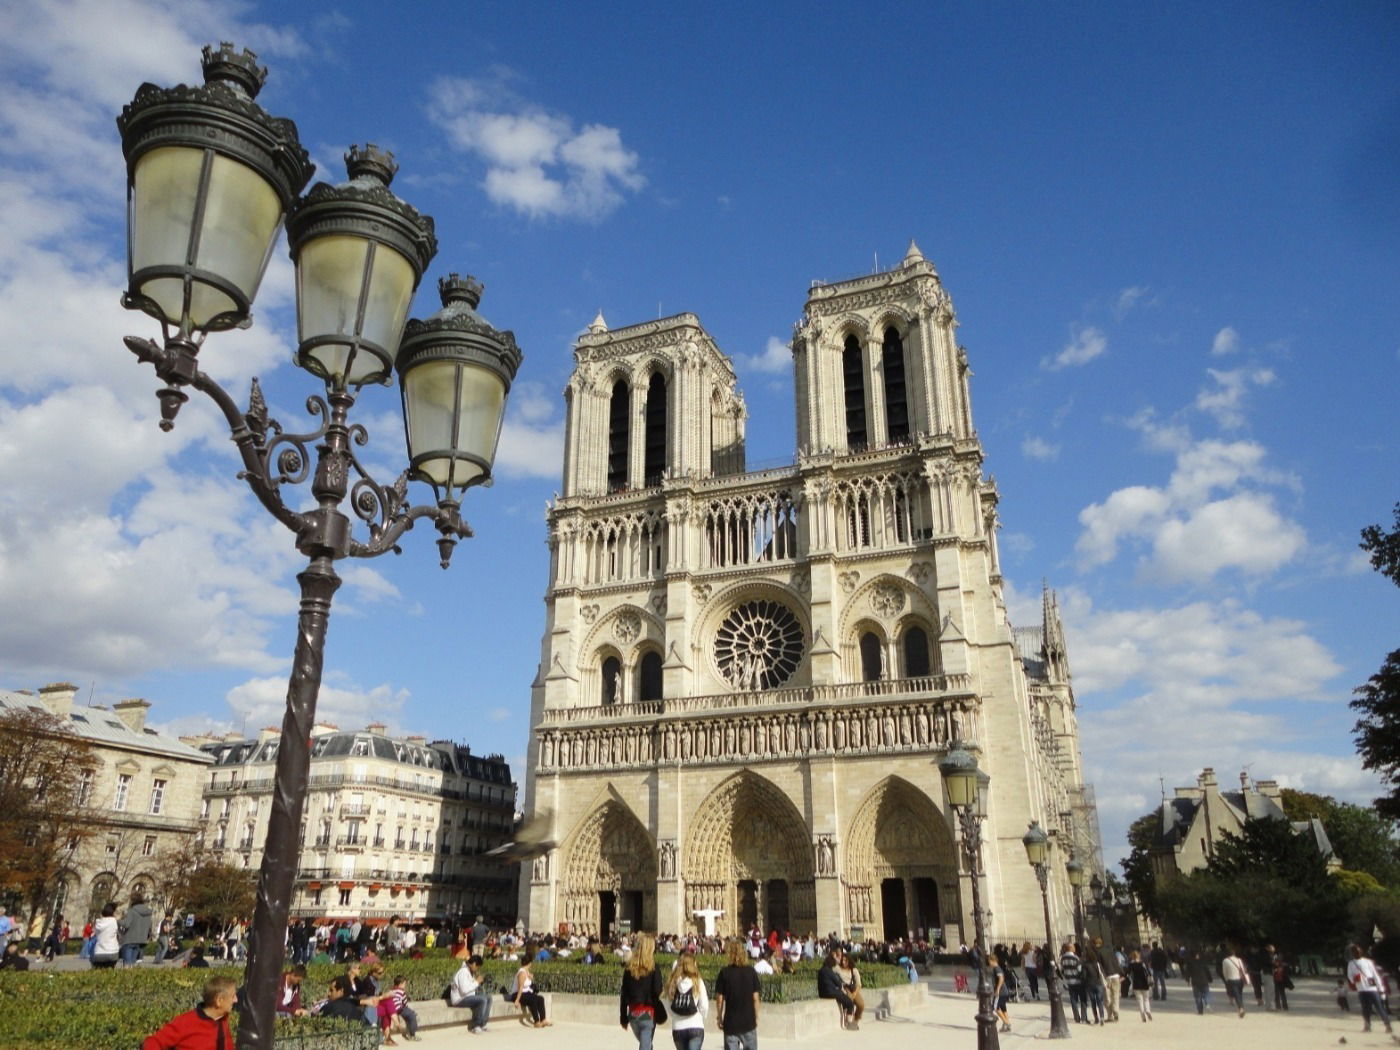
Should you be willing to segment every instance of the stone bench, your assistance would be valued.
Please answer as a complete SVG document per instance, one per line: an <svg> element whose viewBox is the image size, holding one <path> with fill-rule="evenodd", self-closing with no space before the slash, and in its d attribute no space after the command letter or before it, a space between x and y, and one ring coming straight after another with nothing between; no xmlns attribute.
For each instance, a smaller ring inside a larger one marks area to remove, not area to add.
<svg viewBox="0 0 1400 1050"><path fill-rule="evenodd" d="M473 1012L465 1007L451 1007L441 998L429 1000L415 1000L408 1003L418 1016L420 1029L469 1025ZM492 1009L489 1024L494 1025L499 1023L518 1022L525 1014L517 1004L508 1002L497 992L492 999ZM547 1019L554 1020L554 994L546 992L542 994L545 1001Z"/></svg>

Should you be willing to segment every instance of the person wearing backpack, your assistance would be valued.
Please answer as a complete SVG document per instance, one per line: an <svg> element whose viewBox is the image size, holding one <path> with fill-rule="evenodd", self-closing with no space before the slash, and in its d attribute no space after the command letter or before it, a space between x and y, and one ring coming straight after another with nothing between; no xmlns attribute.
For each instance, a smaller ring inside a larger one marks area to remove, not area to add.
<svg viewBox="0 0 1400 1050"><path fill-rule="evenodd" d="M669 1001L672 1018L672 1034L675 1050L702 1050L706 1017L709 1009L709 1000L705 984L700 975L693 951L688 950L678 958L665 985L663 999Z"/></svg>

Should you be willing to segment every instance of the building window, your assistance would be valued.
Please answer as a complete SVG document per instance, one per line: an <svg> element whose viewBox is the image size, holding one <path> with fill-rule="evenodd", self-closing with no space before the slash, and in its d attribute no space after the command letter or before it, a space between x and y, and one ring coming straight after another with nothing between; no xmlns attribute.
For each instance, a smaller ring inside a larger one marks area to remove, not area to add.
<svg viewBox="0 0 1400 1050"><path fill-rule="evenodd" d="M848 335L845 341L842 357L848 450L855 451L865 449L867 442L863 353L859 342L854 335Z"/></svg>
<svg viewBox="0 0 1400 1050"><path fill-rule="evenodd" d="M221 819L226 819L229 817L231 808L231 798L226 797L223 801L220 815Z"/></svg>
<svg viewBox="0 0 1400 1050"><path fill-rule="evenodd" d="M125 811L127 808L131 782L133 778L131 774L118 774L112 809L118 811Z"/></svg>
<svg viewBox="0 0 1400 1050"><path fill-rule="evenodd" d="M167 783L166 779L153 779L149 812L154 815L158 815L162 813L164 796Z"/></svg>
<svg viewBox="0 0 1400 1050"><path fill-rule="evenodd" d="M93 770L85 770L79 771L75 794L76 805L83 806L87 804L91 796L94 777Z"/></svg>
<svg viewBox="0 0 1400 1050"><path fill-rule="evenodd" d="M885 330L882 355L888 441L892 443L908 440L910 433L908 418L904 355L902 341L896 328L890 327Z"/></svg>
<svg viewBox="0 0 1400 1050"><path fill-rule="evenodd" d="M207 819L209 815L210 801L207 797L201 801L200 820L202 821Z"/></svg>
<svg viewBox="0 0 1400 1050"><path fill-rule="evenodd" d="M861 635L859 644L861 663L862 681L878 681L882 676L882 662L881 643L878 636L872 632L867 632Z"/></svg>
<svg viewBox="0 0 1400 1050"><path fill-rule="evenodd" d="M903 640L905 676L910 678L923 677L931 673L928 638L926 633L921 627L913 626L906 631Z"/></svg>
<svg viewBox="0 0 1400 1050"><path fill-rule="evenodd" d="M116 835L109 835L105 842L105 853L109 856L114 856L119 852L120 844L120 836Z"/></svg>
<svg viewBox="0 0 1400 1050"><path fill-rule="evenodd" d="M349 906L352 891L348 889L341 889L339 892L339 906Z"/></svg>
<svg viewBox="0 0 1400 1050"><path fill-rule="evenodd" d="M650 488L660 484L667 466L667 386L665 378L661 373L657 372L652 375L648 385L645 412L644 484Z"/></svg>
<svg viewBox="0 0 1400 1050"><path fill-rule="evenodd" d="M628 470L630 425L630 392L625 381L619 380L615 383L611 396L609 411L607 486L609 491L619 491L625 489L628 483Z"/></svg>
<svg viewBox="0 0 1400 1050"><path fill-rule="evenodd" d="M653 650L643 654L640 664L638 678L638 699L643 702L662 699L662 656Z"/></svg>
<svg viewBox="0 0 1400 1050"><path fill-rule="evenodd" d="M604 660L602 667L602 692L601 701L603 706L610 706L620 701L621 671L621 662L616 656L610 656Z"/></svg>
<svg viewBox="0 0 1400 1050"><path fill-rule="evenodd" d="M311 901L313 905L319 907L322 902L321 898L323 890L318 889L311 892Z"/></svg>
<svg viewBox="0 0 1400 1050"><path fill-rule="evenodd" d="M154 855L157 840L156 836L145 836L142 847L141 856L149 857Z"/></svg>

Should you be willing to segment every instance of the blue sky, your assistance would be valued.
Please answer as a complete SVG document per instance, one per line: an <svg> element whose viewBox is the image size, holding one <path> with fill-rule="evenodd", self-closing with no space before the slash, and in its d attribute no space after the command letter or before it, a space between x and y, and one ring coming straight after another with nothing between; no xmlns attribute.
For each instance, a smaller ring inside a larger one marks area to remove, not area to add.
<svg viewBox="0 0 1400 1050"><path fill-rule="evenodd" d="M10 612L0 643L1 687L74 680L99 703L142 695L174 729L257 727L278 721L293 638L297 560L289 540L233 478L235 463L210 405L191 403L170 436L156 430L155 379L122 349L121 335L155 331L116 305L124 277L124 170L113 118L141 81L197 81L200 45L225 38L256 49L271 71L262 104L296 121L324 179L340 180L345 146L371 140L398 153L397 191L436 219L441 246L414 313L434 311L433 279L450 269L474 273L487 285L481 312L516 335L527 356L511 401L495 486L472 493L465 510L478 533L441 573L428 529L407 536L403 556L347 565L331 625L322 711L344 726L376 719L520 760L543 622L545 504L558 485L569 346L600 307L613 326L693 310L736 363L749 407L749 462L785 462L794 452L788 337L809 285L894 264L915 237L953 295L973 370L973 414L1002 494L1002 549L1016 623L1035 621L1042 578L1058 589L1066 615L1087 771L1097 786L1107 852L1117 855L1126 823L1205 765L1360 801L1376 791L1354 755L1346 699L1395 645L1400 593L1368 568L1355 540L1397 500L1400 286L1400 10L1391 4L740 5L351 3L286 5L146 0L33 0L0 9L0 360L0 601ZM262 286L253 329L210 338L204 365L240 392L259 374L278 419L295 431L315 382L292 366L291 265L279 254ZM372 389L356 409L374 437L367 456L387 481L402 465L397 390Z"/></svg>

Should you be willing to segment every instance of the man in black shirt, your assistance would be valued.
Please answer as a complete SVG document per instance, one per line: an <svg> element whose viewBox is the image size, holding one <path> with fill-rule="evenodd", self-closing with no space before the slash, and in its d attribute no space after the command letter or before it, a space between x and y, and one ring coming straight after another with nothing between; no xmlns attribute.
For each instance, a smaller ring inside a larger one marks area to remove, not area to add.
<svg viewBox="0 0 1400 1050"><path fill-rule="evenodd" d="M734 938L727 944L727 964L719 973L715 985L718 1023L724 1035L725 1050L757 1050L757 1024L760 996L760 980L751 966L747 947L742 939Z"/></svg>
<svg viewBox="0 0 1400 1050"><path fill-rule="evenodd" d="M328 1000L321 1009L320 1016L327 1017L334 1017L366 1023L363 1009L351 995L352 987L349 978L340 975L330 983Z"/></svg>

